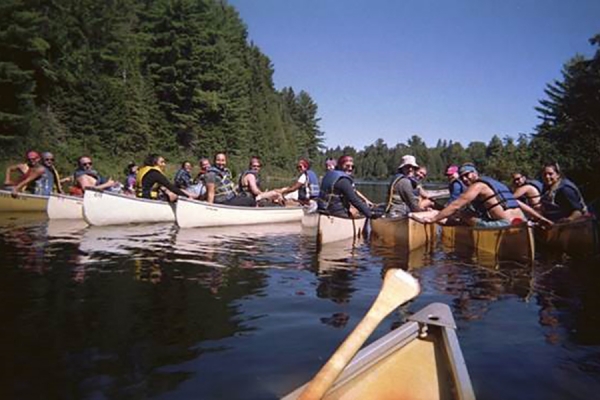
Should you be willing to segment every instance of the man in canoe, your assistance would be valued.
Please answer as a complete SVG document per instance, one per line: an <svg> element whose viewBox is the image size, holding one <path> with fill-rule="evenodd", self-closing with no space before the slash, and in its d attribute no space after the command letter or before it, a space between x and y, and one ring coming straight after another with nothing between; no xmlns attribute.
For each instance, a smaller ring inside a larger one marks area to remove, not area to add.
<svg viewBox="0 0 600 400"><path fill-rule="evenodd" d="M51 172L54 178L54 188L56 192L61 194L64 193L62 187L62 183L71 181L71 177L61 178L54 164L55 163L55 159L54 155L50 152L42 152L42 162L45 167Z"/></svg>
<svg viewBox="0 0 600 400"><path fill-rule="evenodd" d="M212 203L239 206L255 206L256 202L254 198L248 197L237 196L235 183L233 181L230 170L226 167L227 163L227 158L225 153L217 153L214 158L214 165L210 167L205 176L207 195L207 202Z"/></svg>
<svg viewBox="0 0 600 400"><path fill-rule="evenodd" d="M283 189L280 194L284 195L298 191L298 201L300 204L307 205L312 200L316 200L319 196L320 189L318 177L315 172L310 169L310 164L308 160L304 159L300 159L298 162L296 167L299 175L295 183L289 187Z"/></svg>
<svg viewBox="0 0 600 400"><path fill-rule="evenodd" d="M191 173L192 169L192 164L188 161L184 161L181 165L180 169L176 173L174 179L175 186L181 189L187 189L192 183L192 177Z"/></svg>
<svg viewBox="0 0 600 400"><path fill-rule="evenodd" d="M206 187L205 176L211 166L209 159L205 157L201 157L198 163L200 169L196 177L193 181L193 184L186 189L188 191L196 195L198 200L206 200Z"/></svg>
<svg viewBox="0 0 600 400"><path fill-rule="evenodd" d="M241 174L238 183L238 195L241 197L248 197L252 198L257 202L261 202L259 205L283 204L283 197L280 191L270 190L272 191L261 191L259 174L262 167L261 159L257 156L252 156L248 165L248 169Z"/></svg>
<svg viewBox="0 0 600 400"><path fill-rule="evenodd" d="M451 165L447 168L445 173L449 183L448 186L449 194L449 198L446 204L447 205L458 199L463 192L466 191L466 187L464 183L459 179L459 167L455 165Z"/></svg>
<svg viewBox="0 0 600 400"><path fill-rule="evenodd" d="M41 156L36 151L29 151L27 154L27 162L28 168L26 173L22 177L20 181L14 186L13 186L11 195L16 198L20 191L25 188L28 193L45 196L49 196L52 192L55 178L51 170L43 164Z"/></svg>
<svg viewBox="0 0 600 400"><path fill-rule="evenodd" d="M93 167L93 163L91 157L87 156L82 156L77 160L78 166L73 176L75 184L70 189L70 194L76 196L83 196L83 192L88 188L92 188L102 190L112 188L117 183L110 178L106 179L100 176L100 175Z"/></svg>
<svg viewBox="0 0 600 400"><path fill-rule="evenodd" d="M26 154L26 161L23 163L19 163L12 165L8 166L5 174L5 178L4 185L8 187L14 186L20 182L27 173L30 167L34 164L35 160L40 159L39 153L35 151L28 151ZM12 179L12 176L15 172L19 174L18 178L15 180Z"/></svg>
<svg viewBox="0 0 600 400"><path fill-rule="evenodd" d="M388 189L388 195L385 212L392 217L399 217L406 216L412 212L419 212L427 210L419 206L419 196L414 194L417 187L417 181L415 177L415 172L419 167L414 156L410 155L406 155L402 157L401 162L398 168L398 172L393 178Z"/></svg>
<svg viewBox="0 0 600 400"><path fill-rule="evenodd" d="M544 184L541 200L542 210L544 216L553 221L560 222L567 222L576 220L586 215L588 211L582 195L577 186L563 175L557 163L549 163L544 166L542 173Z"/></svg>
<svg viewBox="0 0 600 400"><path fill-rule="evenodd" d="M528 179L522 172L516 172L511 175L515 189L513 193L514 197L538 211L541 211L541 196L543 189L542 183L536 180Z"/></svg>
<svg viewBox="0 0 600 400"><path fill-rule="evenodd" d="M166 164L165 158L157 154L149 154L144 161L144 166L138 169L136 177L136 196L141 198L162 200L166 200L173 202L177 200L177 196L181 196L195 198L193 194L179 188L170 182L168 178L164 175Z"/></svg>
<svg viewBox="0 0 600 400"><path fill-rule="evenodd" d="M524 211L545 225L552 225L549 221L530 207L516 200L510 190L502 183L489 177L481 176L473 164L463 164L459 170L460 178L467 187L466 191L456 200L451 203L433 217L424 218L422 222L431 223L439 222L451 216L464 207L470 204L475 211L475 215L466 215L461 219L469 225L479 227L499 228L523 223L526 219Z"/></svg>
<svg viewBox="0 0 600 400"><path fill-rule="evenodd" d="M416 187L414 191L415 196L417 196L420 208L425 210L426 209L430 209L434 206L434 202L431 198L428 192L424 189L423 185L423 181L427 178L428 171L425 166L421 165L417 169L414 176L416 183Z"/></svg>
<svg viewBox="0 0 600 400"><path fill-rule="evenodd" d="M355 217L351 211L351 205L355 207L359 212L368 218L375 218L380 215L373 213L366 203L358 196L354 187L354 182L351 174L347 173L352 171L354 166L353 157L345 155L338 159L337 168L326 173L322 181L318 203L319 210L330 215L344 218L351 217Z"/></svg>

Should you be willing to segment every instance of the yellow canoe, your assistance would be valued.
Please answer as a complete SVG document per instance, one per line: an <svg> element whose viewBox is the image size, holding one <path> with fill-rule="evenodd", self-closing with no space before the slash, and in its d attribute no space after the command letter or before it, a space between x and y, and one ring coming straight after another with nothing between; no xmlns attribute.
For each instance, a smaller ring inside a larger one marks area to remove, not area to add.
<svg viewBox="0 0 600 400"><path fill-rule="evenodd" d="M539 248L545 252L556 254L560 254L565 253L574 257L584 257L598 252L597 223L595 218L585 217L572 222L558 223L548 229L535 229L535 235Z"/></svg>
<svg viewBox="0 0 600 400"><path fill-rule="evenodd" d="M518 262L532 262L535 254L533 228L525 224L500 228L482 228L466 226L449 226L443 225L441 230L442 244L446 251L452 251L463 256L472 257L480 264L494 266L503 261Z"/></svg>
<svg viewBox="0 0 600 400"><path fill-rule="evenodd" d="M418 221L419 218L430 217L438 211L428 212L414 213L409 217L388 218L384 217L371 220L371 235L373 239L382 244L387 245L400 246L410 251L414 250L427 245L434 245L437 238L437 227L433 224L424 224Z"/></svg>
<svg viewBox="0 0 600 400"><path fill-rule="evenodd" d="M11 196L11 191L4 190L0 190L0 212L45 212L48 204L48 197L23 193L20 193L16 199Z"/></svg>
<svg viewBox="0 0 600 400"><path fill-rule="evenodd" d="M361 350L344 370L326 394L323 399L401 399L405 400L420 399L434 400L443 399L471 400L476 398L455 330L456 326L449 307L440 303L434 303L408 318L408 322ZM304 385L285 396L283 400L294 400L302 393Z"/></svg>

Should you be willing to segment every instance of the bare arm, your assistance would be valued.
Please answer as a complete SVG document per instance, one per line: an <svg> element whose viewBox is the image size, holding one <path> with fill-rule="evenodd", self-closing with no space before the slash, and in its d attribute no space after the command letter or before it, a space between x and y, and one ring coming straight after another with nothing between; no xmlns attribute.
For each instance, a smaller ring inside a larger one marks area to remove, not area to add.
<svg viewBox="0 0 600 400"><path fill-rule="evenodd" d="M470 203L479 195L481 189L478 183L469 187L467 191L463 193L454 201L442 210L434 217L430 219L424 219L425 221L434 223L442 220L454 214L454 213Z"/></svg>
<svg viewBox="0 0 600 400"><path fill-rule="evenodd" d="M102 190L113 186L116 183L111 179L113 178L109 178L108 181L100 185L95 186L94 188L100 190Z"/></svg>
<svg viewBox="0 0 600 400"><path fill-rule="evenodd" d="M282 189L281 192L282 195L285 195L289 193L292 193L300 189L303 185L301 182L297 181L294 184L288 187Z"/></svg>
<svg viewBox="0 0 600 400"><path fill-rule="evenodd" d="M254 196L258 196L262 193L258 186L256 182L256 178L253 174L248 174L243 178L247 180L246 181L250 190Z"/></svg>
<svg viewBox="0 0 600 400"><path fill-rule="evenodd" d="M213 182L207 182L206 185L207 193L207 197L206 201L209 203L214 203L215 191L215 183Z"/></svg>
<svg viewBox="0 0 600 400"><path fill-rule="evenodd" d="M20 182L14 187L12 191L15 195L25 187L31 182L36 179L40 177L44 172L44 168L42 167L38 167L26 178Z"/></svg>
<svg viewBox="0 0 600 400"><path fill-rule="evenodd" d="M517 201L517 202L522 210L535 221L540 223L541 225L546 226L552 226L553 222L549 220L535 210L531 207L524 203L518 200Z"/></svg>
<svg viewBox="0 0 600 400"><path fill-rule="evenodd" d="M26 164L20 163L21 164L17 164L9 166L6 171L4 184L6 185L10 185L13 183L11 179L11 176L14 171L19 171L23 176L27 173L29 168Z"/></svg>

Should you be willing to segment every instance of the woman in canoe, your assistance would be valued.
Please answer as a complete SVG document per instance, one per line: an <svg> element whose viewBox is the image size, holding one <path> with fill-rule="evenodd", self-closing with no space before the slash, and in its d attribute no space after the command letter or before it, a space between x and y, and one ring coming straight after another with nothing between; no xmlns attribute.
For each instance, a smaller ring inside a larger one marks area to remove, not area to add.
<svg viewBox="0 0 600 400"><path fill-rule="evenodd" d="M151 154L144 160L144 166L138 169L136 177L136 193L137 197L149 199L167 200L171 202L176 201L177 196L181 196L195 198L193 194L177 187L169 181L169 179L163 174L166 166L166 162L165 158L157 154Z"/></svg>
<svg viewBox="0 0 600 400"><path fill-rule="evenodd" d="M563 175L557 163L545 164L542 172L542 176L544 183L543 191L541 199L542 209L544 216L553 221L560 222L567 222L575 220L586 215L588 211L582 195L577 186Z"/></svg>
<svg viewBox="0 0 600 400"><path fill-rule="evenodd" d="M320 189L318 177L315 172L311 170L309 161L305 159L300 159L297 164L297 168L299 175L295 183L292 185L283 189L281 193L284 197L287 194L298 191L298 201L300 204L307 205L312 200L316 200L319 196Z"/></svg>
<svg viewBox="0 0 600 400"><path fill-rule="evenodd" d="M210 167L204 178L206 183L207 202L212 203L239 206L255 206L256 202L254 198L245 196L237 196L236 192L236 188L232 178L231 172L227 167L227 158L225 153L216 153L214 160L214 165Z"/></svg>
<svg viewBox="0 0 600 400"><path fill-rule="evenodd" d="M239 197L249 197L260 203L259 205L272 205L274 204L283 205L283 197L280 191L270 190L272 191L261 191L260 184L259 174L262 167L261 159L254 155L250 160L248 169L241 174L238 183L238 189Z"/></svg>

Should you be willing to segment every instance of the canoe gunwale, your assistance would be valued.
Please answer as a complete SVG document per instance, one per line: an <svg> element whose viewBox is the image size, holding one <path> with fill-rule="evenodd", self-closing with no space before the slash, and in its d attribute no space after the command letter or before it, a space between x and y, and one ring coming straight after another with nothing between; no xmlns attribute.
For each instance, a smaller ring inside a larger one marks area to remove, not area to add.
<svg viewBox="0 0 600 400"><path fill-rule="evenodd" d="M159 200L142 198L135 196L128 196L121 193L116 193L108 191L100 190L93 188L88 188L85 192L89 191L119 198L123 198L131 200L135 200L141 202L151 204L163 203L168 204L173 204L171 202Z"/></svg>
<svg viewBox="0 0 600 400"><path fill-rule="evenodd" d="M181 197L177 201L188 202L195 204L199 204L208 207L227 210L236 210L249 211L251 212L256 211L263 212L266 210L294 210L303 209L303 206L282 207L284 206L262 207L234 206L230 205L211 203L204 201L197 200Z"/></svg>

